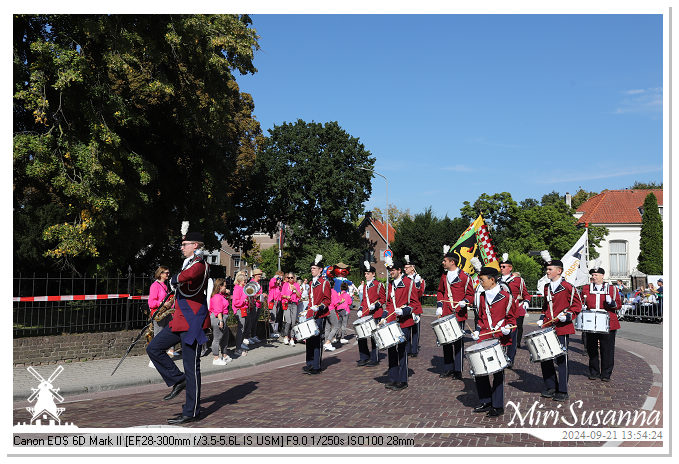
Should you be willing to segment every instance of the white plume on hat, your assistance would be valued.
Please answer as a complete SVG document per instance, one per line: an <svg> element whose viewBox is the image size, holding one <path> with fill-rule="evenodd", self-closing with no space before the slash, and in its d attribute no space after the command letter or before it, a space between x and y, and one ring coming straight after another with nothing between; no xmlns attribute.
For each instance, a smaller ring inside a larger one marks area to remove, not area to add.
<svg viewBox="0 0 679 464"><path fill-rule="evenodd" d="M392 267L393 265L393 261L391 257L390 256L386 256L388 257L385 257L385 264L387 268Z"/></svg>
<svg viewBox="0 0 679 464"><path fill-rule="evenodd" d="M185 236L188 231L189 227L189 221L182 221L181 228L181 234Z"/></svg>
<svg viewBox="0 0 679 464"><path fill-rule="evenodd" d="M545 262L549 262L551 261L551 257L548 251L549 250L544 250L540 252L540 254L542 258Z"/></svg>
<svg viewBox="0 0 679 464"><path fill-rule="evenodd" d="M443 248L443 253L444 255L447 254L450 249L450 246L446 245L444 245Z"/></svg>
<svg viewBox="0 0 679 464"><path fill-rule="evenodd" d="M366 259L363 263L365 267L366 272L370 271L370 264Z"/></svg>
<svg viewBox="0 0 679 464"><path fill-rule="evenodd" d="M505 262L507 261L509 256L508 257L508 253L503 253L502 257L502 261Z"/></svg>
<svg viewBox="0 0 679 464"><path fill-rule="evenodd" d="M316 266L319 262L320 263L323 258L324 257L320 254L318 254L315 256L314 263Z"/></svg>
<svg viewBox="0 0 679 464"><path fill-rule="evenodd" d="M474 256L471 260L471 263L476 271L478 272L476 273L480 272L481 268L482 268L482 264L478 257Z"/></svg>
<svg viewBox="0 0 679 464"><path fill-rule="evenodd" d="M404 258L405 264L410 264L410 262L409 255L405 255Z"/></svg>

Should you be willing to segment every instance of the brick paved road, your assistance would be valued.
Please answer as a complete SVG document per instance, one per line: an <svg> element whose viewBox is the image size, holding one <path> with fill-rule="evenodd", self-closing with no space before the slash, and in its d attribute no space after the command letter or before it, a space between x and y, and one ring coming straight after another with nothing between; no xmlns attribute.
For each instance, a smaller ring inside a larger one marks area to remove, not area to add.
<svg viewBox="0 0 679 464"><path fill-rule="evenodd" d="M433 333L429 327L432 317L424 317L422 324L421 351L418 358L409 359L410 376L408 389L398 392L386 390L382 385L387 382L385 358L376 368L356 367L357 347L351 344L324 359L325 372L317 376L302 375L303 355L230 373L228 378L217 375L205 378L202 393L203 419L190 427L303 427L308 428L345 427L485 427L490 428L507 427L513 416L508 408L500 418L489 418L471 411L477 400L474 384L465 364L464 380L439 379L443 351L435 346ZM570 402L560 404L539 396L543 386L539 365L531 363L525 348L518 351L514 370L505 370L505 400L530 406L537 400L539 411L562 411L578 400L584 403L579 412L598 410L640 410L653 383L653 372L642 358L622 350L616 350L616 365L612 382L591 381L586 378L586 358L580 335L571 336L570 359ZM133 393L96 400L69 403L61 419L84 427L134 427L165 423L166 419L182 409L183 394L171 402L161 401L169 389L153 384ZM602 442L543 442L527 434L503 435L490 433L481 435L451 434L413 434L417 446L600 446ZM25 414L15 410L14 423L25 419ZM526 333L535 327L525 326ZM521 426L516 419L513 427ZM543 426L555 427L551 422Z"/></svg>

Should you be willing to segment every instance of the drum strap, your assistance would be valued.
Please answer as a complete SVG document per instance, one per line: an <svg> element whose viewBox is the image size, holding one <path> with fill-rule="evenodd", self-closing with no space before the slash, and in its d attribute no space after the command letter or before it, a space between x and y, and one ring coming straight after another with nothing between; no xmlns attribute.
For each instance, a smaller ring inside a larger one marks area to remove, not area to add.
<svg viewBox="0 0 679 464"><path fill-rule="evenodd" d="M370 310L370 306L371 304L369 296L368 291L367 283L364 282L364 289L363 293L364 293L367 305L367 309ZM378 287L378 291L379 293L379 289Z"/></svg>

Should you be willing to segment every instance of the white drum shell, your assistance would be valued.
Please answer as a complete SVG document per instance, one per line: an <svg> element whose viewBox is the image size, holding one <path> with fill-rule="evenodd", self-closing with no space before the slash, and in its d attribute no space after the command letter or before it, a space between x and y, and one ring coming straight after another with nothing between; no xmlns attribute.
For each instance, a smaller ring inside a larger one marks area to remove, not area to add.
<svg viewBox="0 0 679 464"><path fill-rule="evenodd" d="M472 376L488 376L500 371L507 367L508 363L504 350L498 340L485 340L469 347L465 350L465 354L470 364L470 372Z"/></svg>
<svg viewBox="0 0 679 464"><path fill-rule="evenodd" d="M431 323L432 328L434 331L440 345L452 343L463 337L464 333L454 314L452 314L436 320Z"/></svg>
<svg viewBox="0 0 679 464"><path fill-rule="evenodd" d="M293 336L298 340L305 340L313 336L319 335L319 331L315 319L312 318L305 321L294 326L292 329Z"/></svg>
<svg viewBox="0 0 679 464"><path fill-rule="evenodd" d="M398 322L394 321L377 328L372 334L378 349L382 350L387 349L398 344L406 341L402 330Z"/></svg>
<svg viewBox="0 0 679 464"><path fill-rule="evenodd" d="M371 336L373 332L377 327L375 320L372 315L368 315L358 319L353 323L357 338L362 339L367 338Z"/></svg>
<svg viewBox="0 0 679 464"><path fill-rule="evenodd" d="M564 347L562 346L554 329L550 327L533 332L524 336L526 342L526 346L530 354L531 362L539 362L549 360L565 353Z"/></svg>
<svg viewBox="0 0 679 464"><path fill-rule="evenodd" d="M599 333L609 333L610 316L607 311L582 310L577 316L575 320L574 326L576 330L584 332Z"/></svg>

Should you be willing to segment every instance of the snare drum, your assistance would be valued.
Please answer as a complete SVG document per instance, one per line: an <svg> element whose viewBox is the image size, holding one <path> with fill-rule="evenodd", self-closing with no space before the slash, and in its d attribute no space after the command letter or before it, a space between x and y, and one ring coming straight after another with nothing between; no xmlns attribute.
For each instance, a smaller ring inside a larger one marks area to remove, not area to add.
<svg viewBox="0 0 679 464"><path fill-rule="evenodd" d="M384 350L406 341L405 337L399 323L396 321L392 321L376 329L372 334L374 340L379 350Z"/></svg>
<svg viewBox="0 0 679 464"><path fill-rule="evenodd" d="M452 343L460 339L464 334L463 330L460 327L455 314L450 314L450 315L440 318L432 322L431 325L436 335L438 342L442 345Z"/></svg>
<svg viewBox="0 0 679 464"><path fill-rule="evenodd" d="M320 334L315 319L311 318L294 326L292 329L293 336L298 340L305 340L309 338Z"/></svg>
<svg viewBox="0 0 679 464"><path fill-rule="evenodd" d="M567 352L560 342L553 327L538 330L524 336L528 350L530 354L530 358L532 362L539 362L553 359L554 358Z"/></svg>
<svg viewBox="0 0 679 464"><path fill-rule="evenodd" d="M581 311L577 316L574 325L576 330L584 332L601 333L609 333L609 325L610 317L607 311L595 311L587 309Z"/></svg>
<svg viewBox="0 0 679 464"><path fill-rule="evenodd" d="M372 315L368 315L360 318L354 321L353 325L358 339L362 339L370 337L372 333L377 327L375 320Z"/></svg>
<svg viewBox="0 0 679 464"><path fill-rule="evenodd" d="M507 367L508 361L504 351L498 339L492 339L479 342L465 349L465 354L470 364L470 372L472 376L487 376L500 371Z"/></svg>

